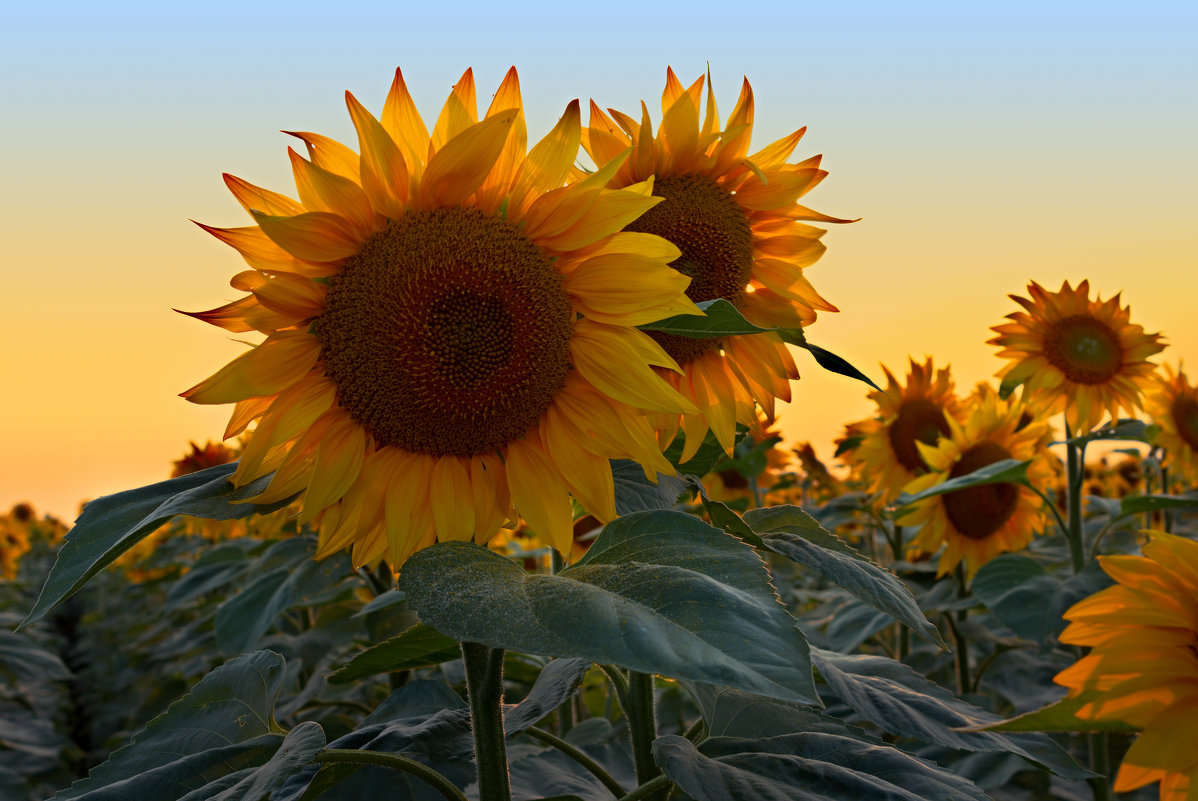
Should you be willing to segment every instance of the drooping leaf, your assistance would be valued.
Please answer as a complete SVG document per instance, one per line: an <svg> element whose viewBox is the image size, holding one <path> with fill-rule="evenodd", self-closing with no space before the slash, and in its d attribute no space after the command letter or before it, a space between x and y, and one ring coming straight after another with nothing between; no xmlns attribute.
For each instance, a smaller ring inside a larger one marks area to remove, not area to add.
<svg viewBox="0 0 1198 801"><path fill-rule="evenodd" d="M825 529L800 507L786 505L750 510L744 516L744 520L760 537L766 548L820 573L831 582L844 589L875 609L887 613L907 626L929 642L946 647L937 629L924 615L913 596L901 579L868 559L835 535Z"/></svg>
<svg viewBox="0 0 1198 801"><path fill-rule="evenodd" d="M697 801L861 801L924 801L928 799L953 799L987 801L987 796L972 783L899 750L831 733L813 732L749 740L723 737L706 740L699 749L682 737L670 735L655 740L652 754L667 777Z"/></svg>
<svg viewBox="0 0 1198 801"><path fill-rule="evenodd" d="M618 514L625 515L633 512L675 508L679 497L686 485L676 477L658 474L656 484L648 480L639 464L630 460L611 460L611 468L613 474L616 506Z"/></svg>
<svg viewBox="0 0 1198 801"><path fill-rule="evenodd" d="M894 515L901 517L905 508L927 498L972 487L995 483L1011 483L1028 486L1027 469L1032 460L1020 462L1014 459L1005 459L988 465L968 474L951 479L913 494L901 493L888 510Z"/></svg>
<svg viewBox="0 0 1198 801"><path fill-rule="evenodd" d="M819 731L865 737L864 731L810 707L791 702L768 698L732 688L720 687L694 682L682 682L698 707L706 728L705 735L709 737L735 737L753 739L812 731Z"/></svg>
<svg viewBox="0 0 1198 801"><path fill-rule="evenodd" d="M1084 445L1094 441L1103 441L1112 440L1150 442L1150 435L1149 425L1143 421L1132 418L1124 418L1086 434L1071 438L1067 442L1077 445Z"/></svg>
<svg viewBox="0 0 1198 801"><path fill-rule="evenodd" d="M685 436L680 430L664 452L665 458L677 467L679 473L684 475L701 476L711 471L719 461L725 457L725 451L713 432L707 431L704 439L694 455L685 462L679 461L685 445ZM738 426L737 437L738 441L748 429Z"/></svg>
<svg viewBox="0 0 1198 801"><path fill-rule="evenodd" d="M1119 512L1115 519L1120 519L1148 512L1198 508L1198 496L1190 495L1148 495L1146 496L1129 496L1122 498L1119 502Z"/></svg>
<svg viewBox="0 0 1198 801"><path fill-rule="evenodd" d="M779 334L785 342L806 349L811 353L817 364L827 371L835 373L861 381L878 391L882 391L880 387L861 371L843 358L823 348L811 343L807 340L804 329L778 329Z"/></svg>
<svg viewBox="0 0 1198 801"><path fill-rule="evenodd" d="M657 511L628 514L607 525L581 561L556 575L530 575L499 555L469 543L446 542L417 552L405 565L399 583L422 620L455 639L530 653L577 657L639 671L740 688L763 695L817 704L804 638L775 594L764 564L751 547L683 512Z"/></svg>
<svg viewBox="0 0 1198 801"><path fill-rule="evenodd" d="M202 678L189 693L148 724L128 745L114 752L106 762L93 769L89 777L79 781L55 797L59 801L125 801L131 797L171 801L187 796L193 801L213 798L228 788L224 776L270 764L285 738L273 720L273 710L284 679L284 661L279 655L265 650L232 659ZM310 747L310 733L305 730L297 747L301 751ZM200 790L216 782L210 795Z"/></svg>
<svg viewBox="0 0 1198 801"><path fill-rule="evenodd" d="M254 514L265 514L285 506L291 499L268 505L260 505L244 501L263 492L271 478L267 475L236 491L228 480L237 463L218 466L141 488L103 497L87 503L73 528L68 533L34 607L21 625L26 626L44 616L50 609L75 592L97 573L162 525L178 514L218 520L241 519Z"/></svg>
<svg viewBox="0 0 1198 801"><path fill-rule="evenodd" d="M588 659L565 658L551 660L538 676L527 696L518 704L506 710L504 714L505 735L511 739L540 721L554 711L571 696L592 664Z"/></svg>
<svg viewBox="0 0 1198 801"><path fill-rule="evenodd" d="M902 663L882 657L845 655L812 648L814 664L833 693L862 717L887 732L966 751L1005 751L1015 753L1065 778L1080 779L1092 775L1049 738L1041 735L991 736L994 732L974 731L977 727L997 722L999 717L953 696L947 690L921 676Z"/></svg>
<svg viewBox="0 0 1198 801"><path fill-rule="evenodd" d="M1054 704L1010 719L991 722L972 727L967 731L1010 733L1033 732L1107 732L1136 733L1138 729L1122 721L1110 720L1097 721L1078 718L1077 714L1082 706L1102 696L1099 690L1087 690L1075 696L1063 698Z"/></svg>
<svg viewBox="0 0 1198 801"><path fill-rule="evenodd" d="M330 684L341 684L355 682L374 675L438 664L460 658L461 654L459 642L441 634L434 629L422 624L418 624L396 636L373 646L358 654L346 665L328 677Z"/></svg>
<svg viewBox="0 0 1198 801"><path fill-rule="evenodd" d="M724 299L698 302L696 305L705 312L705 316L695 315L679 315L639 326L639 329L657 331L692 338L719 338L724 336L763 333L774 329L760 327L748 321L732 303Z"/></svg>
<svg viewBox="0 0 1198 801"><path fill-rule="evenodd" d="M199 801L204 798L213 801L257 801L267 797L295 773L311 763L312 759L327 743L323 729L315 722L307 721L301 723L289 732L273 756L263 765L250 771L231 786L214 796L204 795L202 789L185 796L181 801Z"/></svg>

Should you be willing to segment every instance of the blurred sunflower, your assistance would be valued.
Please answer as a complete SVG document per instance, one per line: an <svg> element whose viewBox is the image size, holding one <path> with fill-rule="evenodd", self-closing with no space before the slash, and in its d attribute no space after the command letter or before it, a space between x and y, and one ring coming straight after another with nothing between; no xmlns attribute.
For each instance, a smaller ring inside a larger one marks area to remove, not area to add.
<svg viewBox="0 0 1198 801"><path fill-rule="evenodd" d="M1157 378L1145 393L1144 409L1159 429L1153 443L1160 446L1165 450L1164 466L1175 469L1191 484L1198 483L1198 388L1189 383L1180 363L1176 373L1170 365L1164 365L1165 374Z"/></svg>
<svg viewBox="0 0 1198 801"><path fill-rule="evenodd" d="M0 516L0 578L15 579L20 558L31 549L29 531L33 518L32 507L24 503L16 504L8 515Z"/></svg>
<svg viewBox="0 0 1198 801"><path fill-rule="evenodd" d="M954 384L948 368L934 369L934 358L929 356L922 365L910 359L905 384L901 384L886 366L882 367L887 380L886 391L873 391L867 396L877 404L878 412L875 418L850 424L847 429L858 444L843 451L843 458L866 483L868 491L878 493L882 504L894 499L908 483L929 470L917 444L934 445L950 432L949 419L963 420L963 408L954 391Z"/></svg>
<svg viewBox="0 0 1198 801"><path fill-rule="evenodd" d="M235 276L233 286L251 293L227 306L194 315L231 331L263 331L267 339L183 395L196 403L237 403L225 436L236 435L257 419L233 479L240 486L273 472L271 483L257 500L268 504L304 492L300 523L320 519L320 557L350 545L356 565L385 556L396 569L414 551L439 539L488 539L515 511L555 548L568 554L571 542L571 494L601 521L616 516L609 458L635 458L649 475L669 470L644 412L693 413L698 410L652 370L679 366L636 325L698 310L684 294L689 279L667 266L680 252L658 236L619 230L658 203L648 182L613 191L605 187L624 162L618 157L594 175L565 187L581 138L578 103L571 103L553 131L528 151L517 73L511 69L480 122L471 70L456 84L429 134L398 70L379 121L347 92L347 105L358 135L360 154L324 136L300 132L311 160L289 151L300 202L226 175L227 184L258 225L246 228L204 228L237 249L253 269Z"/></svg>
<svg viewBox="0 0 1198 801"><path fill-rule="evenodd" d="M937 575L946 575L964 560L968 579L999 553L1023 549L1043 525L1040 497L1027 487L1011 483L993 483L950 492L923 500L896 523L923 526L909 544L914 552L933 555L943 547ZM1050 454L1043 446L1042 424L1020 425L1024 405L992 395L977 404L963 425L949 416L949 434L933 446L919 442L917 446L930 471L909 483L903 490L913 494L1006 459L1033 460L1026 473L1032 485L1043 486L1051 479Z"/></svg>
<svg viewBox="0 0 1198 801"><path fill-rule="evenodd" d="M838 310L818 294L802 273L826 251L819 238L826 232L803 221L849 222L813 211L795 202L825 178L818 155L796 164L786 162L806 129L802 128L750 155L748 151L754 119L754 98L747 78L725 128L721 130L709 77L705 112L700 115L704 78L685 89L669 68L662 98L662 120L655 133L643 102L640 121L611 108L609 117L592 100L588 127L583 132L582 144L601 172L618 163L607 184L614 188L634 186L653 177L653 194L665 201L631 223L625 229L661 235L682 251L671 266L691 279L686 295L696 303L722 298L732 303L749 321L763 327L799 328L814 322L817 310ZM734 447L736 423L754 424L754 401L772 418L775 398L790 401L789 381L799 375L782 337L773 332L709 340L655 332L654 337L683 369L685 374L664 376L700 410L696 414L658 418L664 442L669 443L680 427L687 438L682 460L690 459L710 428L728 454ZM613 279L624 281L632 266L613 266Z"/></svg>
<svg viewBox="0 0 1198 801"><path fill-rule="evenodd" d="M1117 583L1077 603L1064 614L1070 623L1060 637L1061 642L1092 648L1090 653L1055 677L1056 682L1068 688L1071 696L1093 689L1101 695L1081 707L1076 715L1083 720L1120 720L1143 730L1123 759L1113 789L1125 793L1160 779L1162 798L1195 800L1198 796L1198 750L1194 746L1194 723L1198 710L1198 542L1152 530L1141 555L1099 556L1101 567Z"/></svg>
<svg viewBox="0 0 1198 801"><path fill-rule="evenodd" d="M1048 413L1066 412L1066 421L1074 433L1089 431L1102 420L1104 412L1117 419L1120 407L1132 413L1140 404L1140 395L1155 367L1147 358L1164 349L1159 334L1146 334L1141 326L1130 323L1130 308L1119 306L1119 294L1104 302L1100 297L1090 301L1088 281L1084 280L1074 290L1066 280L1058 293L1050 293L1033 281L1028 288L1031 300L1013 294L1008 296L1026 310L1006 315L1012 322L992 327L1000 335L988 341L1003 348L997 355L1012 360L997 373L1006 382L1024 384L1028 402L1044 409Z"/></svg>
<svg viewBox="0 0 1198 801"><path fill-rule="evenodd" d="M172 462L171 479L194 473L212 467L233 462L237 457L237 452L221 443L215 443L209 440L202 447L193 442L189 443L190 451L181 458Z"/></svg>

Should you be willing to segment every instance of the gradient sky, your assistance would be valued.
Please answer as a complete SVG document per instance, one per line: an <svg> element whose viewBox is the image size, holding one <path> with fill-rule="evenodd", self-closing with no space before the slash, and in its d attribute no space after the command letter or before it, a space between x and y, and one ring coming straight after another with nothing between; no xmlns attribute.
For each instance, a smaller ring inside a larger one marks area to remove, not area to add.
<svg viewBox="0 0 1198 801"><path fill-rule="evenodd" d="M1188 1L1138 3L745 3L419 3L52 3L9 5L0 37L0 101L5 170L0 216L5 307L0 317L0 512L21 499L71 520L80 500L161 480L191 440L219 437L230 407L195 407L176 396L241 352L224 332L170 311L210 309L236 297L227 280L244 265L236 254L189 223L189 218L224 227L249 223L219 177L225 170L270 189L293 193L282 129L315 131L354 143L341 92L348 88L377 114L397 65L429 121L464 68L474 66L482 105L512 63L519 68L531 139L543 135L575 96L631 111L644 98L656 113L667 64L688 83L710 64L722 113L731 110L743 74L754 84L758 146L807 124L797 157L821 153L831 176L803 202L829 214L863 219L827 234L828 253L807 275L842 312L821 317L808 336L880 380L879 362L901 371L909 354L950 364L963 391L1001 365L985 340L1032 278L1051 288L1086 278L1105 297L1121 291L1137 322L1169 339L1163 361L1198 360L1198 4ZM825 457L843 424L871 414L865 386L819 369L806 354L798 354L802 376L782 423L790 440L811 440Z"/></svg>

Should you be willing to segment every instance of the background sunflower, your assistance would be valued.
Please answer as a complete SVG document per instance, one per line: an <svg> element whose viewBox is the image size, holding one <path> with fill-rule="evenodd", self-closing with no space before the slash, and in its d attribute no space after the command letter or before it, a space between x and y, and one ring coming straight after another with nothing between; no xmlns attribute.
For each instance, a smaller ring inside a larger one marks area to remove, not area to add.
<svg viewBox="0 0 1198 801"><path fill-rule="evenodd" d="M1159 429L1152 441L1164 449L1165 455L1162 464L1179 472L1181 478L1191 484L1198 483L1198 388L1190 384L1180 363L1175 373L1171 365L1165 364L1163 375L1158 374L1145 392L1143 404L1146 412Z"/></svg>

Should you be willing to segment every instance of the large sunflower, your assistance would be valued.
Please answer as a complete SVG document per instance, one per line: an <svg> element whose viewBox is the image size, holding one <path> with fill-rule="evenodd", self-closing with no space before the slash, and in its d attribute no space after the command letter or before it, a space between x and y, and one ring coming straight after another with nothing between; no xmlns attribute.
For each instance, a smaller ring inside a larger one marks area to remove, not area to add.
<svg viewBox="0 0 1198 801"><path fill-rule="evenodd" d="M948 418L963 419L962 406L955 394L949 368L934 369L934 358L928 357L922 365L910 359L905 385L900 383L886 366L881 366L888 382L886 391L873 391L867 396L877 404L878 412L875 418L851 424L852 435L861 439L857 446L845 452L844 458L865 481L870 492L879 493L882 504L892 500L908 483L929 470L916 444L934 445L950 431Z"/></svg>
<svg viewBox="0 0 1198 801"><path fill-rule="evenodd" d="M614 188L632 186L653 177L654 194L665 201L627 226L627 230L659 234L682 251L672 266L692 279L686 294L696 303L721 298L733 303L748 320L763 327L799 328L816 320L816 310L837 311L818 294L802 273L827 249L819 240L825 231L802 221L847 222L814 211L795 202L825 178L818 155L793 165L786 161L805 131L805 127L750 155L749 150L754 114L753 93L747 79L725 128L721 131L714 97L708 80L706 109L701 118L702 76L686 90L669 68L662 98L662 121L655 133L643 102L640 121L610 108L610 117L591 101L589 127L583 130L583 146L602 171L620 159L608 185ZM699 447L709 427L728 453L733 448L736 423L754 424L754 401L772 418L775 398L790 401L789 380L798 377L797 368L781 337L774 332L703 340L656 333L654 337L686 372L665 377L699 408L700 413L659 420L665 442L681 427L687 438L683 461Z"/></svg>
<svg viewBox="0 0 1198 801"><path fill-rule="evenodd" d="M1146 412L1159 429L1154 442L1165 450L1164 466L1175 468L1191 484L1198 483L1198 388L1189 383L1180 363L1176 372L1169 364L1164 366L1165 375L1158 377L1145 393L1143 405Z"/></svg>
<svg viewBox="0 0 1198 801"><path fill-rule="evenodd" d="M351 544L357 565L385 556L396 567L412 552L439 539L487 539L515 511L560 552L570 552L572 495L601 521L616 516L608 458L635 458L650 476L668 468L644 413L696 412L696 408L656 374L652 366L677 369L675 361L635 325L698 310L683 294L690 279L667 267L680 251L658 236L619 230L658 203L648 182L613 191L605 186L624 161L619 157L588 179L565 186L580 140L579 104L571 103L554 129L528 152L517 73L510 70L481 122L477 116L473 76L469 69L456 85L429 134L397 70L380 122L347 93L347 105L358 135L360 154L319 134L299 133L311 160L290 151L299 202L226 175L227 184L258 225L231 229L205 228L237 249L253 269L235 276L233 286L251 293L224 307L195 315L229 330L265 332L266 340L184 394L193 403L237 403L225 436L236 435L257 419L233 479L239 486L274 472L259 502L273 502L304 492L301 523L319 518L322 556Z"/></svg>
<svg viewBox="0 0 1198 801"><path fill-rule="evenodd" d="M1007 382L1024 384L1030 401L1052 412L1066 411L1066 420L1074 432L1087 432L1100 422L1105 412L1117 419L1120 407L1132 413L1139 404L1140 394L1155 366L1147 358L1165 348L1158 334L1146 334L1141 326L1130 323L1130 309L1119 305L1119 293L1105 302L1099 297L1090 301L1088 280L1083 280L1074 290L1066 280L1058 293L1050 293L1033 281L1028 288L1031 299L1010 295L1025 311L1006 315L1012 322L992 327L1000 335L988 341L1003 348L998 355L1012 360L997 373Z"/></svg>
<svg viewBox="0 0 1198 801"><path fill-rule="evenodd" d="M897 523L923 526L910 544L914 552L934 554L944 546L938 565L938 576L948 574L963 560L970 579L982 565L1000 553L1024 548L1044 523L1040 496L1027 487L1011 483L995 483L949 492L923 500ZM1030 482L1041 487L1051 479L1050 454L1044 447L1043 424L1021 424L1024 412L1021 404L990 395L979 400L964 424L948 416L949 434L934 445L916 444L930 471L903 488L913 494L1006 459L1033 460L1027 471Z"/></svg>
<svg viewBox="0 0 1198 801"><path fill-rule="evenodd" d="M1117 583L1073 605L1064 616L1070 623L1059 638L1062 642L1092 648L1089 654L1054 678L1074 695L1090 690L1099 692L1098 697L1082 706L1076 714L1084 720L1121 720L1143 730L1124 757L1113 790L1123 793L1161 779L1163 799L1198 801L1198 750L1195 746L1195 720L1198 715L1198 542L1161 532L1151 531L1141 555L1099 556L1101 567Z"/></svg>

